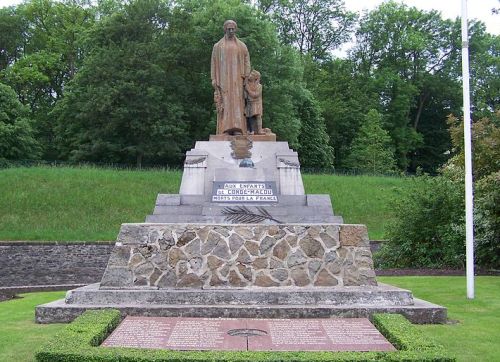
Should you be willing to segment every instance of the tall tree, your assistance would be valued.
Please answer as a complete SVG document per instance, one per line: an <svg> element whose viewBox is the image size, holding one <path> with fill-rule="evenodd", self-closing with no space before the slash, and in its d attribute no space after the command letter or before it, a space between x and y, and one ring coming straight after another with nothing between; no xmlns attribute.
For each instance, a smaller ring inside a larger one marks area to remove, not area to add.
<svg viewBox="0 0 500 362"><path fill-rule="evenodd" d="M385 128L389 131L396 147L396 155L400 169L407 169L411 159L416 157L415 151L422 148L422 123L441 123L440 130L445 130L445 115L458 109L457 96L460 89L454 71L459 64L460 54L459 33L460 29L458 21L443 20L437 11L425 11L389 0L363 17L357 33L357 43L351 58L358 62L360 71L371 75L375 80L379 93L380 103L384 117ZM426 112L431 104L436 105L436 98L441 98L443 105L440 112ZM450 139L438 141L445 144L440 151L444 152ZM437 117L432 120L421 120L424 115ZM428 138L425 142L435 142Z"/></svg>
<svg viewBox="0 0 500 362"><path fill-rule="evenodd" d="M343 0L261 0L257 3L261 10L270 14L277 26L281 39L284 44L290 44L298 48L301 53L310 55L315 59L323 59L328 56L329 52L348 40L355 24L356 18L356 14L345 9Z"/></svg>
<svg viewBox="0 0 500 362"><path fill-rule="evenodd" d="M17 19L18 27L22 25L22 42L17 45L17 53L22 55L15 58L6 69L1 72L0 79L14 89L22 103L29 106L38 137L42 143L44 158L55 158L56 154L54 147L54 126L52 118L48 116L57 101L62 97L66 84L74 77L83 58L84 52L82 41L86 31L94 24L94 18L92 10L84 0L75 1L69 0L58 2L51 0L32 0L17 6L11 15L11 19Z"/></svg>
<svg viewBox="0 0 500 362"><path fill-rule="evenodd" d="M87 40L92 48L81 69L68 89L56 112L59 119L59 130L62 136L63 154L73 160L82 160L124 162L135 161L140 168L144 159L175 163L179 162L181 151L185 146L185 126L182 120L183 115L182 108L174 97L176 84L167 84L166 72L162 59L167 56L159 41L168 21L169 9L165 3L155 0L139 0L126 5L125 8L100 22Z"/></svg>
<svg viewBox="0 0 500 362"><path fill-rule="evenodd" d="M34 136L32 122L29 118L29 109L20 103L14 90L8 86L0 83L0 160L5 159L15 160L24 159L35 159L39 157L40 152L39 145Z"/></svg>
<svg viewBox="0 0 500 362"><path fill-rule="evenodd" d="M9 7L7 8L0 8L0 71L5 69L15 61L19 59L22 55L24 41L23 37L26 25L21 16L16 11L15 7Z"/></svg>
<svg viewBox="0 0 500 362"><path fill-rule="evenodd" d="M326 131L324 120L321 116L321 111L317 102L309 92L305 92L302 103L298 108L301 121L301 128L299 138L299 142L300 146L298 150L302 167L306 168L325 169L333 167L333 149L330 145L329 137Z"/></svg>
<svg viewBox="0 0 500 362"><path fill-rule="evenodd" d="M382 128L382 117L377 111L372 109L367 114L364 121L351 145L351 151L345 163L347 168L374 173L387 173L395 170L396 167L393 147L391 143L391 139L387 131Z"/></svg>
<svg viewBox="0 0 500 362"><path fill-rule="evenodd" d="M311 90L318 102L322 110L322 115L325 120L326 128L330 139L330 143L334 150L334 156L335 166L341 168L345 167L344 162L350 151L350 145L356 134L368 110L378 107L378 95L374 90L372 78L356 71L354 62L348 59L337 59L322 62L319 66L315 61L306 61L305 76L307 83L307 88Z"/></svg>

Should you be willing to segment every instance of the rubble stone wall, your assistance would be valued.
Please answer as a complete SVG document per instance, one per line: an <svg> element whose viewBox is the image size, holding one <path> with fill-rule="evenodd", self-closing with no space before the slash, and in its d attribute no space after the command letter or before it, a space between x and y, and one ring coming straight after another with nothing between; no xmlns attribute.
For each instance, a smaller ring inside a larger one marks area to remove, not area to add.
<svg viewBox="0 0 500 362"><path fill-rule="evenodd" d="M100 281L114 246L114 242L103 243L99 242L46 242L40 243L28 241L22 242L10 242L2 241L0 245L0 287L31 286L96 283Z"/></svg>
<svg viewBox="0 0 500 362"><path fill-rule="evenodd" d="M331 224L297 225L191 225L169 224L123 224L114 249L101 283L101 288L223 288L295 286L300 287L320 287L376 285L375 276L367 231L365 225Z"/></svg>

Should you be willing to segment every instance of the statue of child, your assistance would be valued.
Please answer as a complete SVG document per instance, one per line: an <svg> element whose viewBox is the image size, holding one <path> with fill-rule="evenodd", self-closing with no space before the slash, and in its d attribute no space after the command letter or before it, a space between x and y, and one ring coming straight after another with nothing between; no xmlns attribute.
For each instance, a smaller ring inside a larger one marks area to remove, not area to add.
<svg viewBox="0 0 500 362"><path fill-rule="evenodd" d="M252 70L249 75L246 79L245 86L246 96L245 115L247 119L247 129L249 134L264 134L262 130L262 115L263 111L262 102L262 86L260 83L260 73L256 70Z"/></svg>

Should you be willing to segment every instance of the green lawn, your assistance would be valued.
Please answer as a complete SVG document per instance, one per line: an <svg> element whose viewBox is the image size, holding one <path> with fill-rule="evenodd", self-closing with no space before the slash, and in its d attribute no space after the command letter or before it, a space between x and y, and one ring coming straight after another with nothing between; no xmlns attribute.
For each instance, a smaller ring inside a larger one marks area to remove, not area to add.
<svg viewBox="0 0 500 362"><path fill-rule="evenodd" d="M34 293L22 294L23 298L0 302L0 361L10 362L25 361L33 361L35 350L63 328L64 324L58 324L42 325L34 323L34 306L65 297L65 292L45 292L43 293Z"/></svg>
<svg viewBox="0 0 500 362"><path fill-rule="evenodd" d="M413 290L415 296L447 307L450 319L458 322L445 325L429 325L417 326L430 337L435 339L458 358L458 361L500 361L500 283L500 277L476 277L476 300L467 300L465 296L465 277L379 277L380 281ZM0 361L32 361L35 350L61 329L63 325L38 325L33 322L35 305L43 303L63 297L64 292L49 292L24 294L23 298L0 303Z"/></svg>
<svg viewBox="0 0 500 362"><path fill-rule="evenodd" d="M80 240L87 241L115 239L121 223L128 222L143 222L146 215L152 213L157 193L178 193L181 176L181 171L150 170L140 171L105 169L86 167L77 168L63 167L33 167L31 168L13 168L0 170L0 240ZM303 179L307 193L331 194L335 213L344 216L345 222L367 224L371 239L383 239L385 225L392 216L388 203L399 187L403 187L408 180L404 178L392 177L320 175L304 175Z"/></svg>
<svg viewBox="0 0 500 362"><path fill-rule="evenodd" d="M476 278L475 299L471 300L466 299L466 277L379 277L379 281L412 290L415 296L444 306L448 308L448 317L452 323L447 325L427 325L419 326L424 332L434 338L447 349L455 354L459 361L500 361L500 277L481 276Z"/></svg>

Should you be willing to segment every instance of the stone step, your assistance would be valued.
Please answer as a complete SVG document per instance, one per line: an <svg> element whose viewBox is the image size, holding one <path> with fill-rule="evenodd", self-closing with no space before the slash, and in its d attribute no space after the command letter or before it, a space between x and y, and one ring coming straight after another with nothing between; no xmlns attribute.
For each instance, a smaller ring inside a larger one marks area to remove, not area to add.
<svg viewBox="0 0 500 362"><path fill-rule="evenodd" d="M66 304L95 304L102 305L143 303L149 305L164 304L167 299L169 304L212 305L228 304L249 305L342 305L355 304L360 306L397 305L412 305L414 300L410 291L382 284L378 286L348 287L320 287L308 288L286 287L275 288L255 287L240 289L235 288L193 289L107 289L99 289L99 284L93 284L88 286L69 291L66 296Z"/></svg>
<svg viewBox="0 0 500 362"><path fill-rule="evenodd" d="M153 213L155 215L202 215L204 207L200 205L197 206L193 205L181 205L179 206L155 206Z"/></svg>
<svg viewBox="0 0 500 362"><path fill-rule="evenodd" d="M395 313L402 314L413 323L423 324L428 323L445 323L447 318L447 308L418 299L414 299L414 304L407 306L386 306L382 304L374 306L366 306L354 304L344 305L263 305L259 304L251 305L219 305L209 304L205 305L141 304L108 304L104 305L80 304L67 304L62 299L57 301L37 306L35 313L35 319L37 323L66 323L70 322L87 310L114 308L120 310L123 316L176 317L225 318L330 318L334 317L353 318L367 318L376 313Z"/></svg>
<svg viewBox="0 0 500 362"><path fill-rule="evenodd" d="M213 205L210 201L210 197L199 195L162 194L158 194L156 201L156 206L168 206L191 205L202 205L206 206ZM308 195L278 195L279 203L280 206L331 206L329 195L314 195L310 194Z"/></svg>
<svg viewBox="0 0 500 362"><path fill-rule="evenodd" d="M228 222L224 215L190 215L176 214L168 215L154 214L147 216L145 222L148 223L186 223L209 224L227 224ZM331 215L327 216L319 214L311 215L297 214L299 215L288 215L286 222L288 224L319 224L323 223L332 224L343 224L343 218L339 216L335 216Z"/></svg>
<svg viewBox="0 0 500 362"><path fill-rule="evenodd" d="M224 205L212 205L207 206L182 205L180 206L155 206L153 213L155 215L202 215L219 216L225 208L229 207L242 206L230 204ZM288 206L262 205L244 205L252 211L256 211L256 207L263 206L272 216L303 215L319 215L317 214L327 215L331 215L331 208L323 206L314 206L310 207L304 206L298 206L292 207Z"/></svg>

